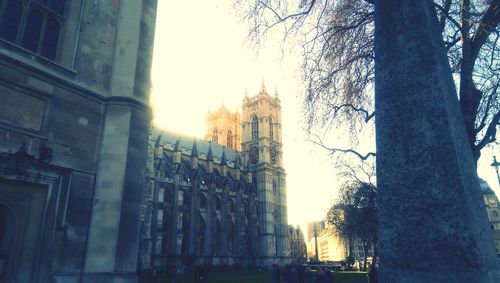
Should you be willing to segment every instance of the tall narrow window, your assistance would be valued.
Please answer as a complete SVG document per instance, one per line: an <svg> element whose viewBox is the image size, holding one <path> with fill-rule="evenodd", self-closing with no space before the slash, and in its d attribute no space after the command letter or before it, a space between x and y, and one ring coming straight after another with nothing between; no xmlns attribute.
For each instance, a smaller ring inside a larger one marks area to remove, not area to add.
<svg viewBox="0 0 500 283"><path fill-rule="evenodd" d="M252 139L254 140L258 139L259 135L258 130L258 118L255 116L253 116L252 121Z"/></svg>
<svg viewBox="0 0 500 283"><path fill-rule="evenodd" d="M227 137L227 145L229 148L233 148L233 140L232 131L230 130L228 130Z"/></svg>
<svg viewBox="0 0 500 283"><path fill-rule="evenodd" d="M44 57L54 60L56 59L62 29L65 19L65 13L68 0L5 0L3 5L0 5L0 37L8 41L21 46Z"/></svg>
<svg viewBox="0 0 500 283"><path fill-rule="evenodd" d="M212 131L212 142L218 143L218 135L217 130L215 127Z"/></svg>
<svg viewBox="0 0 500 283"><path fill-rule="evenodd" d="M274 132L273 125L273 121L272 117L269 117L269 130L270 140L272 141L274 139L273 132Z"/></svg>

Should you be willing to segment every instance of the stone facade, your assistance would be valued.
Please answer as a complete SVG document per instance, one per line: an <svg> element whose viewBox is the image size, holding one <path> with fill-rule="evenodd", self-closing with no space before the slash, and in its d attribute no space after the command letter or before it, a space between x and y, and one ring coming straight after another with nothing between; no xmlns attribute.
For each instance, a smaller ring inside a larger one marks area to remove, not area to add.
<svg viewBox="0 0 500 283"><path fill-rule="evenodd" d="M498 199L495 193L487 183L485 180L479 179L480 186L482 191L483 197L487 212L488 216L489 223L493 234L493 238L495 245L497 256L500 256L500 204Z"/></svg>
<svg viewBox="0 0 500 283"><path fill-rule="evenodd" d="M289 225L290 241L290 251L291 263L294 264L302 264L306 262L306 245L303 232L302 231L299 227L295 227L291 225Z"/></svg>
<svg viewBox="0 0 500 283"><path fill-rule="evenodd" d="M215 112L208 112L206 119L206 129L205 140L209 140L237 151L241 151L241 119L239 113L229 111L224 105L220 109Z"/></svg>
<svg viewBox="0 0 500 283"><path fill-rule="evenodd" d="M169 132L152 130L149 143L148 179L144 194L141 251L139 269L144 270L155 268L163 270L170 265L195 265L200 264L221 265L269 266L273 264L285 264L290 262L290 248L286 209L285 173L281 161L281 122L279 100L268 95L263 88L257 96L244 99L242 126L242 151L237 151L211 141L178 136ZM270 145L277 155L270 157ZM255 124L248 123L254 117L259 120ZM273 125L269 127L269 117L273 117ZM252 125L254 129L254 139L251 134ZM211 123L207 123L210 132Z"/></svg>
<svg viewBox="0 0 500 283"><path fill-rule="evenodd" d="M0 1L0 46L0 101L2 105L0 116L0 254L1 268L0 283L60 282L136 282L140 208L147 155L147 139L150 127L151 111L148 105L150 85L150 72L156 11L156 0L86 1L21 1Z"/></svg>

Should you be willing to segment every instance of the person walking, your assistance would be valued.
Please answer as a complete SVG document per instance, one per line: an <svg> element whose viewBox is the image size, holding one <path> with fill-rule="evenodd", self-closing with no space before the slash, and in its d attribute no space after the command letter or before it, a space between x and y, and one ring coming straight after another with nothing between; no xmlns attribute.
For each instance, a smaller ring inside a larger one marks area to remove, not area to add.
<svg viewBox="0 0 500 283"><path fill-rule="evenodd" d="M325 274L322 268L320 267L318 267L318 269L316 279L316 283L323 283L324 281L324 276Z"/></svg>
<svg viewBox="0 0 500 283"><path fill-rule="evenodd" d="M169 270L168 274L170 279L170 283L176 283L177 273L177 268L174 264Z"/></svg>
<svg viewBox="0 0 500 283"><path fill-rule="evenodd" d="M278 266L275 264L273 264L272 277L272 282L275 283L279 283L280 281L280 270L279 266Z"/></svg>
<svg viewBox="0 0 500 283"><path fill-rule="evenodd" d="M305 271L304 279L304 283L314 283L315 281L314 275L312 270L308 265Z"/></svg>

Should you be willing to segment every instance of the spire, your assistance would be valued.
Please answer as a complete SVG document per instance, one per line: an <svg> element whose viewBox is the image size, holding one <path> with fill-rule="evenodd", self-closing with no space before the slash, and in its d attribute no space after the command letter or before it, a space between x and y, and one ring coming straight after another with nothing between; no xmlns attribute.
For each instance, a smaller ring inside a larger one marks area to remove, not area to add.
<svg viewBox="0 0 500 283"><path fill-rule="evenodd" d="M197 147L196 139L194 139L191 153L191 157L196 157L198 156Z"/></svg>
<svg viewBox="0 0 500 283"><path fill-rule="evenodd" d="M179 146L180 144L181 138L180 135L174 146L174 151L178 151L180 150Z"/></svg>
<svg viewBox="0 0 500 283"><path fill-rule="evenodd" d="M264 79L263 79L261 83L261 88L259 94L264 94L266 93Z"/></svg>
<svg viewBox="0 0 500 283"><path fill-rule="evenodd" d="M213 156L211 146L212 142L210 140L209 142L209 146L207 154L207 161L213 161Z"/></svg>
<svg viewBox="0 0 500 283"><path fill-rule="evenodd" d="M225 147L223 147L223 150L221 160L221 165L227 165L226 153L225 152Z"/></svg>
<svg viewBox="0 0 500 283"><path fill-rule="evenodd" d="M277 86L275 86L275 94L274 92L275 98L278 98L278 93Z"/></svg>

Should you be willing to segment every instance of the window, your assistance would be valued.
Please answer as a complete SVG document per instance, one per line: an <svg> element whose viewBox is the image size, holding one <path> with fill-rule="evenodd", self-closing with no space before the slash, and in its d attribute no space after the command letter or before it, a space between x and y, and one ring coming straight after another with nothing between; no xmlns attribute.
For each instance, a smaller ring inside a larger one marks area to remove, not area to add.
<svg viewBox="0 0 500 283"><path fill-rule="evenodd" d="M5 0L0 6L0 37L8 41L21 46L44 57L54 60L56 59L61 33L65 20L65 12L68 0Z"/></svg>
<svg viewBox="0 0 500 283"><path fill-rule="evenodd" d="M272 117L269 117L269 131L270 139L272 142L273 138L273 121Z"/></svg>
<svg viewBox="0 0 500 283"><path fill-rule="evenodd" d="M217 130L215 127L212 131L212 142L218 143L218 137Z"/></svg>
<svg viewBox="0 0 500 283"><path fill-rule="evenodd" d="M232 131L230 130L228 130L227 137L227 145L229 148L233 148L233 140Z"/></svg>
<svg viewBox="0 0 500 283"><path fill-rule="evenodd" d="M254 140L258 139L259 135L258 130L258 118L255 116L253 116L252 121L252 139Z"/></svg>

